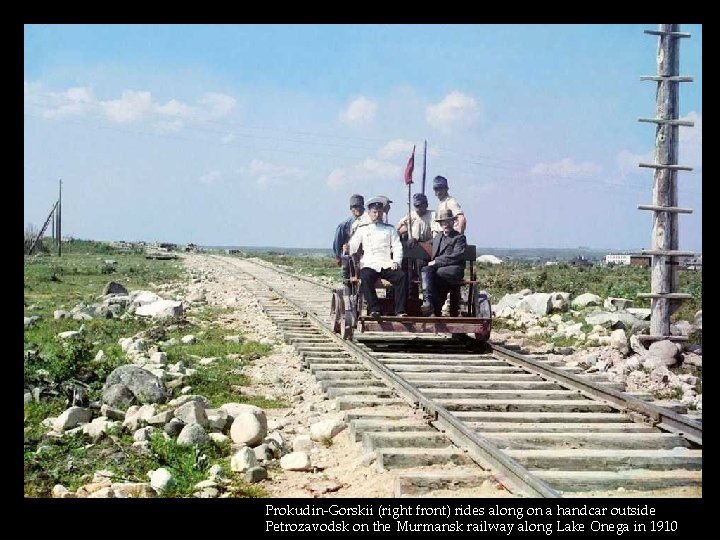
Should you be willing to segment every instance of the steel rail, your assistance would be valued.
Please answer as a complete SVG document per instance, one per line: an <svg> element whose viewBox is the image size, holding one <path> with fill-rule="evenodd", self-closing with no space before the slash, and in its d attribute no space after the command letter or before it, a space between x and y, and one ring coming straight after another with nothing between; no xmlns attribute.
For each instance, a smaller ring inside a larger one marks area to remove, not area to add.
<svg viewBox="0 0 720 540"><path fill-rule="evenodd" d="M492 342L487 342L492 348L493 352L505 360L578 391L592 399L602 401L628 415L634 420L638 421L637 415L631 413L639 413L650 420L651 425L656 426L675 433L701 446L702 442L702 426L694 421L672 411L643 401L627 394L584 379L560 369L543 364Z"/></svg>
<svg viewBox="0 0 720 540"><path fill-rule="evenodd" d="M543 497L550 498L561 497L561 494L544 481L534 475L513 458L507 455L486 439L470 428L444 408L426 397L413 386L375 359L363 346L351 341L344 340L336 334L332 330L321 318L307 311L304 307L287 297L284 292L256 275L255 279L282 298L303 316L314 322L320 331L340 346L353 352L374 374L397 392L405 400L415 407L422 408L439 430L444 430L447 436L458 446L467 452L472 459L483 468L492 467L500 476L501 481L514 490L532 497ZM278 271L263 265L257 265L272 271ZM253 265L257 263L244 259Z"/></svg>

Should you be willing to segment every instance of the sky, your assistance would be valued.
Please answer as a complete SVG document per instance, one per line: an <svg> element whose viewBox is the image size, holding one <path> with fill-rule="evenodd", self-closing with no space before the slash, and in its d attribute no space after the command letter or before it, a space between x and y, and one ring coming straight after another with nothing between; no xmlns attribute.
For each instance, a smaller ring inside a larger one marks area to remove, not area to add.
<svg viewBox="0 0 720 540"><path fill-rule="evenodd" d="M350 194L387 195L393 202L388 221L395 223L408 211L408 190L402 176L414 146L416 154L412 193L421 191L425 160L425 190L433 210L432 178L443 174L467 218L468 243L500 248L588 248L622 250L650 249L653 213L636 209L638 204L652 204L653 171L637 164L654 162L655 126L637 119L655 116L656 83L639 80L642 75L655 75L658 37L643 33L659 25L378 25L24 25L24 227L41 228L55 201L62 178L62 235L82 239L190 243L205 246L263 246L330 249L336 224L348 217ZM679 164L693 167L693 172L677 172L679 206L693 209L693 214L679 214L679 250L702 252L702 25L682 24L693 37L680 40L680 74L693 77L693 83L680 83L680 116L696 125L680 128Z"/></svg>

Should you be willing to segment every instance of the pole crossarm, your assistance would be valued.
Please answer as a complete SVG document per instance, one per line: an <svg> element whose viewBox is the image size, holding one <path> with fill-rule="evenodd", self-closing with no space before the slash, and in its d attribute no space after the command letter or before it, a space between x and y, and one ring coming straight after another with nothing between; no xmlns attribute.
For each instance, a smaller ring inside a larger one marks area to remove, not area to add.
<svg viewBox="0 0 720 540"><path fill-rule="evenodd" d="M679 299L691 299L693 294L685 293L637 293L637 298L656 298Z"/></svg>
<svg viewBox="0 0 720 540"><path fill-rule="evenodd" d="M669 31L651 30L644 30L645 35L646 34L660 36L665 36L679 38L687 38L691 37L691 34L686 32Z"/></svg>
<svg viewBox="0 0 720 540"><path fill-rule="evenodd" d="M673 125L689 127L694 127L694 122L685 120L668 119L656 118L638 118L638 122L654 123L658 124Z"/></svg>
<svg viewBox="0 0 720 540"><path fill-rule="evenodd" d="M691 251L667 250L652 249L650 250L641 250L640 253L642 255L663 256L670 257L690 257L695 256L695 253Z"/></svg>
<svg viewBox="0 0 720 540"><path fill-rule="evenodd" d="M657 164L639 163L638 165L639 167L661 169L665 169L677 171L691 171L694 169L691 167L673 164Z"/></svg>
<svg viewBox="0 0 720 540"><path fill-rule="evenodd" d="M674 207L668 206L648 205L640 204L636 207L640 210L648 210L660 212L679 213L689 214L694 213L692 209L688 208Z"/></svg>
<svg viewBox="0 0 720 540"><path fill-rule="evenodd" d="M652 81L661 82L665 81L670 82L693 82L693 77L689 76L662 76L657 75L653 76L641 76L640 79L642 81Z"/></svg>

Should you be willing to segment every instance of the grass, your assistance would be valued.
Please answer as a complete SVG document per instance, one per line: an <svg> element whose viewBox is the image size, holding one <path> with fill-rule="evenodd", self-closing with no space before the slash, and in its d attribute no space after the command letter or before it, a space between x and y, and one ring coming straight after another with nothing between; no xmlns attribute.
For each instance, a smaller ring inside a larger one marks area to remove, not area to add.
<svg viewBox="0 0 720 540"><path fill-rule="evenodd" d="M340 269L337 265L334 257L328 256L321 257L301 256L293 256L272 252L249 253L248 256L256 257L268 262L281 266L291 271L307 275L318 277L329 277L335 279L340 279Z"/></svg>
<svg viewBox="0 0 720 540"><path fill-rule="evenodd" d="M650 292L651 269L632 266L614 266L574 267L565 263L549 266L534 266L530 264L514 263L506 263L499 265L476 265L478 277L482 284L482 288L488 291L496 303L504 294L515 293L525 288L529 288L534 292L544 292L549 293L559 291L570 293L571 298L586 292L596 294L603 298L612 297L621 297L633 300L635 307L650 307L650 300L636 297L638 293ZM309 275L328 277L339 280L340 272L332 256L317 257L301 256L296 257L276 252L257 252L248 255ZM679 292L693 294L692 299L683 302L679 310L673 315L672 320L686 320L693 321L695 313L702 308L702 271L679 270Z"/></svg>
<svg viewBox="0 0 720 540"><path fill-rule="evenodd" d="M150 440L150 452L142 455L133 450L131 434L117 430L110 436L95 442L82 433L55 438L46 435L48 429L40 424L46 418L56 416L68 407L63 390L65 384L83 384L91 400L99 400L105 379L117 367L128 362L118 343L119 339L143 332L157 341L193 334L197 336L197 343L165 347L170 362L180 361L198 371L184 381L193 387L193 393L204 395L215 407L229 401L249 403L265 408L286 406L282 402L239 395L237 388L248 384L241 368L270 353L271 347L253 341L229 342L224 339L228 332L216 326L217 317L230 311L216 308L192 309L194 323L183 322L171 326L144 318L75 320L69 319L54 320L53 313L56 309L70 310L79 303L95 304L108 280L117 281L129 289L156 289L159 284L176 283L185 277L182 261L145 259L142 253L117 251L105 244L86 241L74 241L65 246L62 257L47 255L25 257L24 288L25 316L40 315L39 321L24 331L24 386L26 390L36 387L42 389L42 401L26 403L24 414L24 491L26 497L48 497L54 485L61 484L72 491L91 481L95 470L104 469L114 470L119 481L147 482L149 470L166 467L175 479L174 487L162 495L166 497L191 497L196 483L207 478L207 470L214 462L221 465L233 482L227 490L235 497L261 497L266 495L262 487L245 484L240 474L229 471L230 445L209 443L199 448L187 448L165 439L158 431ZM82 328L82 335L71 340L61 340L56 334ZM200 365L199 358L216 357L214 364ZM106 354L103 360L94 360L100 349Z"/></svg>

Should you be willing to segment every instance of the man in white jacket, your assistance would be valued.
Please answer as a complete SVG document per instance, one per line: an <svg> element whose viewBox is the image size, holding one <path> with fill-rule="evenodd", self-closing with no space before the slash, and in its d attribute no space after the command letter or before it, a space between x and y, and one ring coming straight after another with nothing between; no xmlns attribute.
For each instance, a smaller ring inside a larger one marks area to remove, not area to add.
<svg viewBox="0 0 720 540"><path fill-rule="evenodd" d="M374 318L380 317L381 311L375 288L375 283L378 278L386 279L392 283L394 291L395 316L405 316L407 292L406 274L400 269L403 253L403 248L398 234L394 226L383 222L383 209L385 204L382 197L373 197L367 204L370 223L359 225L349 241L349 252L354 255L362 245L363 252L359 276L361 280L361 291L366 301L368 314Z"/></svg>

